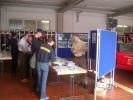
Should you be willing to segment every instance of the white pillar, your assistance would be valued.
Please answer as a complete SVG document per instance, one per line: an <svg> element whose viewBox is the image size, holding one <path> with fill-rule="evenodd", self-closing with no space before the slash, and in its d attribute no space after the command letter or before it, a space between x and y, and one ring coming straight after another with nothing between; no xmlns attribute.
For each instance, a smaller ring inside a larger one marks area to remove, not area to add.
<svg viewBox="0 0 133 100"><path fill-rule="evenodd" d="M2 6L0 4L0 31L1 29L1 12Z"/></svg>
<svg viewBox="0 0 133 100"><path fill-rule="evenodd" d="M63 32L63 24L64 20L63 22L64 18L64 14L62 13L57 13L57 32Z"/></svg>

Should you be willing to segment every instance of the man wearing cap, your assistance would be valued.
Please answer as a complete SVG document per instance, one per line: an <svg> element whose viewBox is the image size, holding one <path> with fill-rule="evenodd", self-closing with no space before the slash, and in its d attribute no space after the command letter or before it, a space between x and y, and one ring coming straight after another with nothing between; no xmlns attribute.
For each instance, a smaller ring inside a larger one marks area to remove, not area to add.
<svg viewBox="0 0 133 100"><path fill-rule="evenodd" d="M38 51L41 44L41 41L40 43L39 38L43 36L44 33L42 29L37 29L37 31L32 40L31 49L31 50L34 56L35 53L35 56ZM37 74L36 65L34 69L33 67L34 75L34 84L33 88L32 93L36 93L36 92L38 85L38 78Z"/></svg>

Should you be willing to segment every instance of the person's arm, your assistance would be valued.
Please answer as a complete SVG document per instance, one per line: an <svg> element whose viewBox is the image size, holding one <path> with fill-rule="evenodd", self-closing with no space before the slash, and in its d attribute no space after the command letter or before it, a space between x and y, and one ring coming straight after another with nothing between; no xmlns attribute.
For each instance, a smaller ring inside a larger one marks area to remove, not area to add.
<svg viewBox="0 0 133 100"><path fill-rule="evenodd" d="M18 50L18 44L17 40L15 40L14 45L15 50L19 51Z"/></svg>
<svg viewBox="0 0 133 100"><path fill-rule="evenodd" d="M74 47L74 43L71 48L71 52L74 53L75 53Z"/></svg>
<svg viewBox="0 0 133 100"><path fill-rule="evenodd" d="M72 50L73 52L73 53L86 52L87 52L88 48L87 49L86 43L81 44L83 45L82 48L83 49L77 50L72 49L74 50Z"/></svg>
<svg viewBox="0 0 133 100"><path fill-rule="evenodd" d="M52 49L50 54L51 62L54 64L61 65L61 62L57 62L55 56L54 50Z"/></svg>
<svg viewBox="0 0 133 100"><path fill-rule="evenodd" d="M18 44L18 45L21 49L23 53L24 52L25 54L24 46L21 44L23 44L23 40L21 39Z"/></svg>
<svg viewBox="0 0 133 100"><path fill-rule="evenodd" d="M72 48L71 47L71 52L74 53L76 51Z"/></svg>
<svg viewBox="0 0 133 100"><path fill-rule="evenodd" d="M59 65L63 65L62 64L61 62L53 62L53 64Z"/></svg>
<svg viewBox="0 0 133 100"><path fill-rule="evenodd" d="M71 50L72 54L73 52L74 54L79 52L79 51L74 49L74 45L73 43Z"/></svg>
<svg viewBox="0 0 133 100"><path fill-rule="evenodd" d="M81 52L87 52L88 51L88 47L84 41L82 48L84 48L79 50Z"/></svg>
<svg viewBox="0 0 133 100"><path fill-rule="evenodd" d="M79 52L87 52L87 49L82 49L80 50L76 50Z"/></svg>
<svg viewBox="0 0 133 100"><path fill-rule="evenodd" d="M38 51L41 44L39 41L40 40L35 39L37 40L34 39L32 42L32 46L31 44L32 47L32 51L38 52L36 51ZM33 49L34 49L35 50L33 50Z"/></svg>
<svg viewBox="0 0 133 100"><path fill-rule="evenodd" d="M21 48L22 52L26 53L25 52L23 45L19 43L18 46Z"/></svg>

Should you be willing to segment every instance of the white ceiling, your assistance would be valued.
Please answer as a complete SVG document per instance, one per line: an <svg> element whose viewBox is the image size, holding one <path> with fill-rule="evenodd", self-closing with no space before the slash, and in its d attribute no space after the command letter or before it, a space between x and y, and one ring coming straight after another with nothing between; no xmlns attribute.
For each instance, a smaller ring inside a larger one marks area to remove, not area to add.
<svg viewBox="0 0 133 100"><path fill-rule="evenodd" d="M111 16L115 16L126 15L124 14L132 16L133 14L133 0L0 0L0 3L3 4L11 5L15 4L20 5L29 5L34 6L36 5L45 7L45 6L58 10L58 12L62 12L60 13L70 10L75 10L80 11L93 12L109 14L114 14Z"/></svg>
<svg viewBox="0 0 133 100"><path fill-rule="evenodd" d="M1 3L5 4L3 3L11 4L24 4L37 5L51 6L59 6L59 7L63 6L63 4L67 1L69 0L0 0L0 3Z"/></svg>

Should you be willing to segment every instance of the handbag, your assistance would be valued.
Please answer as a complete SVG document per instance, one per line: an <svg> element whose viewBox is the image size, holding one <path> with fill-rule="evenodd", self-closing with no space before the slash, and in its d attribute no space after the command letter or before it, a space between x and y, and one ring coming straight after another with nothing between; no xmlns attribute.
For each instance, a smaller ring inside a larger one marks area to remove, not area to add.
<svg viewBox="0 0 133 100"><path fill-rule="evenodd" d="M30 64L31 68L35 68L36 64L36 53L34 53L30 60Z"/></svg>

